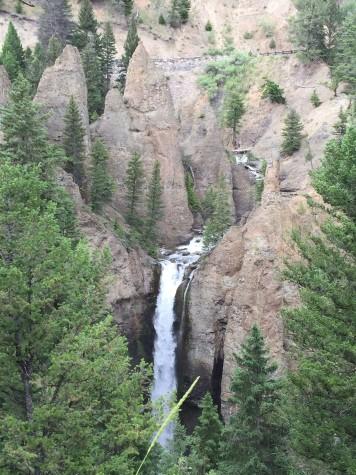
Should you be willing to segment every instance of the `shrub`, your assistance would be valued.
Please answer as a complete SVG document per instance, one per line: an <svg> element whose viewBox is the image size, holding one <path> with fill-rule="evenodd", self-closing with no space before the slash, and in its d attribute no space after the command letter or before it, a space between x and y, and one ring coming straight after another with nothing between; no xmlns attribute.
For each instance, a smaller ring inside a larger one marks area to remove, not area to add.
<svg viewBox="0 0 356 475"><path fill-rule="evenodd" d="M22 14L23 12L23 4L18 0L17 1L15 6L15 10L17 14Z"/></svg>
<svg viewBox="0 0 356 475"><path fill-rule="evenodd" d="M275 49L276 47L276 43L274 39L272 38L269 44L270 49Z"/></svg>
<svg viewBox="0 0 356 475"><path fill-rule="evenodd" d="M248 40L253 38L254 37L254 33L252 32L247 32L249 31L245 32L243 36L244 38L244 39Z"/></svg>
<svg viewBox="0 0 356 475"><path fill-rule="evenodd" d="M166 25L166 21L163 15L161 14L160 13L159 19L158 21L160 25Z"/></svg>
<svg viewBox="0 0 356 475"><path fill-rule="evenodd" d="M310 98L311 103L312 103L315 108L320 106L321 104L321 102L319 96L317 95L316 90L314 90Z"/></svg>
<svg viewBox="0 0 356 475"><path fill-rule="evenodd" d="M211 22L209 21L208 21L205 26L205 30L209 32L213 30L213 27Z"/></svg>
<svg viewBox="0 0 356 475"><path fill-rule="evenodd" d="M282 88L276 83L272 81L267 79L263 85L261 89L262 91L262 98L267 98L273 103L285 104L286 100L284 96L284 92Z"/></svg>
<svg viewBox="0 0 356 475"><path fill-rule="evenodd" d="M275 29L275 25L273 21L268 19L264 19L260 21L259 26L261 27L263 32L267 38L269 38L273 36Z"/></svg>

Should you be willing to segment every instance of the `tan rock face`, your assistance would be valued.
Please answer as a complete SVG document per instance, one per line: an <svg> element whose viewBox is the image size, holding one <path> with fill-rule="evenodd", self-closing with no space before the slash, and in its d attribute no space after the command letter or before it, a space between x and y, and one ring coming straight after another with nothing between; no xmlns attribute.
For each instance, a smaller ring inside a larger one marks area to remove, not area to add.
<svg viewBox="0 0 356 475"><path fill-rule="evenodd" d="M87 90L85 77L81 62L79 51L74 46L67 45L53 66L46 69L39 84L35 100L42 105L44 110L49 115L47 125L50 139L61 144L64 127L64 116L71 96L73 96L78 106L86 133L85 142L87 153L90 149L90 143L89 120L87 106Z"/></svg>
<svg viewBox="0 0 356 475"><path fill-rule="evenodd" d="M150 59L141 43L136 50L129 67L124 98L131 117L131 131L136 150L141 153L146 174L149 178L155 161L158 160L161 166L161 176L163 189L162 198L164 206L164 218L161 224L161 231L162 241L165 245L172 246L187 239L190 233L193 222L192 216L188 206L184 178L184 169L179 145L178 128L178 123L175 116L171 94L165 77L162 72L158 71Z"/></svg>
<svg viewBox="0 0 356 475"><path fill-rule="evenodd" d="M4 106L8 100L9 94L11 87L11 82L5 69L4 66L0 65L0 106Z"/></svg>
<svg viewBox="0 0 356 475"><path fill-rule="evenodd" d="M133 357L151 357L154 338L152 326L152 318L155 306L156 284L157 279L154 261L141 250L137 249L127 249L107 225L102 218L92 213L82 200L78 187L73 181L70 175L61 170L57 174L57 183L65 188L73 199L75 204L78 222L81 232L85 237L92 248L102 250L107 247L110 251L112 260L107 278L108 292L108 302L111 306L114 318L123 334L127 336Z"/></svg>

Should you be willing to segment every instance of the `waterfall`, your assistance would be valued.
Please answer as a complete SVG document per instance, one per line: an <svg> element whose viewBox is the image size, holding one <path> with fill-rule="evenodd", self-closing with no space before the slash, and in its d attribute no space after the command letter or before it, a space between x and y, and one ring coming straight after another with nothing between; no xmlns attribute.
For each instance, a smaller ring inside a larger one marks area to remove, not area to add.
<svg viewBox="0 0 356 475"><path fill-rule="evenodd" d="M180 246L171 254L165 256L161 263L162 270L161 272L159 292L154 320L154 325L156 336L154 346L154 383L151 397L153 401L162 398L166 400L177 390L176 359L177 340L173 329L175 320L174 307L175 299L178 288L183 281L186 268L198 260L203 251L202 237L195 237L186 245ZM173 428L171 424L160 437L160 442L163 446L171 439L173 432ZM167 402L164 408L166 414L170 410Z"/></svg>

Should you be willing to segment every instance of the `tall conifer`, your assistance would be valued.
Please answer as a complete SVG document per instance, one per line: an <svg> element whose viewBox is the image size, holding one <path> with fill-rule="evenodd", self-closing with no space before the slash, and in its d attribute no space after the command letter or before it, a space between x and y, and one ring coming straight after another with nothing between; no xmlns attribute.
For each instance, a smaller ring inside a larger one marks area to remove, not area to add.
<svg viewBox="0 0 356 475"><path fill-rule="evenodd" d="M302 134L303 126L301 122L300 117L295 110L292 109L287 115L282 133L284 139L282 144L281 151L282 154L288 156L292 154L300 149L303 136Z"/></svg>
<svg viewBox="0 0 356 475"><path fill-rule="evenodd" d="M91 181L91 199L92 209L96 212L100 212L104 204L110 200L113 190L113 182L109 175L107 166L109 157L108 152L104 144L100 140L96 140L93 146L92 151Z"/></svg>
<svg viewBox="0 0 356 475"><path fill-rule="evenodd" d="M221 177L213 197L212 210L210 216L204 229L203 239L205 248L209 249L215 245L223 236L231 224L231 214L228 196L228 192L226 186L225 179Z"/></svg>
<svg viewBox="0 0 356 475"><path fill-rule="evenodd" d="M146 230L146 236L149 242L156 244L158 239L157 232L157 225L163 215L162 190L160 171L160 164L157 160L154 165L148 191L147 198Z"/></svg>
<svg viewBox="0 0 356 475"><path fill-rule="evenodd" d="M127 216L128 223L132 225L137 226L140 222L138 214L138 206L142 198L142 191L144 176L142 161L140 156L138 153L134 153L131 158L128 165L125 182L126 188Z"/></svg>
<svg viewBox="0 0 356 475"><path fill-rule="evenodd" d="M113 73L113 69L114 65L116 52L115 39L113 32L112 27L110 23L106 23L105 25L103 34L101 39L102 61L104 78L105 88L106 93L109 90L111 78Z"/></svg>
<svg viewBox="0 0 356 475"><path fill-rule="evenodd" d="M19 73L24 71L25 65L25 60L24 51L22 47L21 41L15 28L12 22L10 21L7 32L4 42L1 54L1 61L5 68L9 76L12 81L17 77Z"/></svg>
<svg viewBox="0 0 356 475"><path fill-rule="evenodd" d="M64 47L68 42L73 31L73 25L70 5L69 5L68 0L43 0L41 5L43 10L43 12L40 18L39 29L39 39L43 47L47 49L48 44L51 37L56 36Z"/></svg>
<svg viewBox="0 0 356 475"><path fill-rule="evenodd" d="M90 120L93 121L102 113L104 104L103 97L103 81L102 66L97 54L93 40L90 40L81 53L83 68L85 73L88 92L88 107Z"/></svg>

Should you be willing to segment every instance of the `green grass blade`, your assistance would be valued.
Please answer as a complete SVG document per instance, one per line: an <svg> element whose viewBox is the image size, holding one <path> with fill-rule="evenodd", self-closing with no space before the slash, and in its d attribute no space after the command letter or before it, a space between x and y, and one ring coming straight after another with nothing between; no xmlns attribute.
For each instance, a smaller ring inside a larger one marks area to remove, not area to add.
<svg viewBox="0 0 356 475"><path fill-rule="evenodd" d="M190 387L187 391L179 401L172 409L163 422L153 440L141 464L136 473L136 475L139 475L140 472L151 451L156 444L160 436L169 423L173 420L181 407L185 401L191 393L201 377L197 377Z"/></svg>

